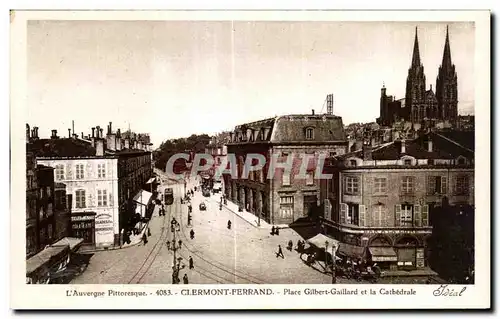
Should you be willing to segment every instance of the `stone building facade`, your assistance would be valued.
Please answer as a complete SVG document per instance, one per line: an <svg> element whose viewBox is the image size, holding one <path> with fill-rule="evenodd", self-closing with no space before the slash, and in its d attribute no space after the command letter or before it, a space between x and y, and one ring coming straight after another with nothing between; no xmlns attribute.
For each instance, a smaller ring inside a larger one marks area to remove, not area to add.
<svg viewBox="0 0 500 319"><path fill-rule="evenodd" d="M75 135L67 138L61 138L57 136L57 131L53 130L51 139L39 139L38 135L29 137L28 150L35 154L37 165L43 165L51 167L53 171L52 176L56 183L63 183L66 187L66 193L73 196L70 202L72 206L72 230L74 235L83 236L85 245L103 248L121 245L121 232L129 226L128 222L133 215L131 200L143 187L152 176L151 152L147 151L149 145L143 145L141 141L127 138L121 140L119 130L116 135L111 133L109 125L107 139L103 135L100 127L93 128L92 137L82 139ZM82 231L82 225L92 225L92 231Z"/></svg>
<svg viewBox="0 0 500 319"><path fill-rule="evenodd" d="M289 115L272 118L237 126L230 136L231 141L227 146L229 155L234 155L237 162L238 179L232 179L229 174L224 174L225 189L227 198L239 204L242 209L246 209L269 223L276 224L289 224L299 220L312 218L317 210L319 198L319 180L314 176L317 165L322 157L344 154L347 150L347 140L344 132L341 118L330 114L313 115ZM266 164L261 170L248 173L248 178L245 177L243 168L248 154L261 154L266 160ZM294 163L289 175L284 175L285 169L276 169L272 178L268 178L269 165L274 155L280 161L285 161L289 158ZM297 174L302 163L299 156L305 156L312 158L307 165L307 179L296 179Z"/></svg>
<svg viewBox="0 0 500 319"><path fill-rule="evenodd" d="M428 241L432 233L433 213L437 208L450 203L474 205L474 133L452 131L425 134L414 140L396 141L372 149L367 143L362 150L334 158L329 164L327 171L333 174L333 179L322 181L322 198L325 202L324 206L323 231L335 237L341 242L339 249L340 253L350 257L361 258L370 258L385 268L401 268L408 269L423 268L427 265L428 251Z"/></svg>

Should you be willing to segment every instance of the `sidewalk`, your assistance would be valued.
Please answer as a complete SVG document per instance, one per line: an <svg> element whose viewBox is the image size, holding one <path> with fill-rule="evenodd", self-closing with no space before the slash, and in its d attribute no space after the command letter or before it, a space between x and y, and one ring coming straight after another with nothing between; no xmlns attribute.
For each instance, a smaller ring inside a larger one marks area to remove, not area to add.
<svg viewBox="0 0 500 319"><path fill-rule="evenodd" d="M259 226L259 217L249 212L245 209L240 212L237 204L227 199L227 204L223 206L227 209L233 213L246 221L253 226L257 228L266 229L270 229L274 226L274 227L278 227L281 229L290 227L286 224L274 225L268 223L261 217ZM210 198L211 201L220 204L220 196L219 199L212 196Z"/></svg>
<svg viewBox="0 0 500 319"><path fill-rule="evenodd" d="M92 249L81 249L77 252L88 253L102 251L106 251L122 249L133 247L139 245L142 241L142 237L147 230L151 219L146 223L145 222L139 234L135 235L132 234L130 237L130 243L123 243L121 246L103 247ZM155 213L158 213L159 207L161 206L155 205L152 216L151 215L152 218Z"/></svg>

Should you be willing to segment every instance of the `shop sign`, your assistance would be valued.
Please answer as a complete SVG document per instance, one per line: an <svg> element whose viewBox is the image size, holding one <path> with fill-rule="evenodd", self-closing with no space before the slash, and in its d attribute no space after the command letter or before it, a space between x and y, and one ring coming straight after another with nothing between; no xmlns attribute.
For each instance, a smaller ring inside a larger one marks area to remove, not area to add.
<svg viewBox="0 0 500 319"><path fill-rule="evenodd" d="M372 259L374 261L379 262L396 261L397 261L397 257L393 256L373 256Z"/></svg>
<svg viewBox="0 0 500 319"><path fill-rule="evenodd" d="M114 229L114 225L113 220L111 215L107 214L101 214L95 217L95 226L96 232L100 234L104 234L113 233Z"/></svg>
<svg viewBox="0 0 500 319"><path fill-rule="evenodd" d="M95 219L95 215L83 215L81 216L71 216L71 220L75 222L78 221L82 221L93 220Z"/></svg>

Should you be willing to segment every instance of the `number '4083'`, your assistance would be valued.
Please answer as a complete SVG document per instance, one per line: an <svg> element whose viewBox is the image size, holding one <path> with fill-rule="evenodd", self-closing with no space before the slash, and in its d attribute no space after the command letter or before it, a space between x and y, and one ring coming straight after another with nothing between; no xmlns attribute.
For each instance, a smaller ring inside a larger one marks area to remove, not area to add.
<svg viewBox="0 0 500 319"><path fill-rule="evenodd" d="M171 291L169 290L157 290L156 293L156 295L161 296L168 296L172 295Z"/></svg>

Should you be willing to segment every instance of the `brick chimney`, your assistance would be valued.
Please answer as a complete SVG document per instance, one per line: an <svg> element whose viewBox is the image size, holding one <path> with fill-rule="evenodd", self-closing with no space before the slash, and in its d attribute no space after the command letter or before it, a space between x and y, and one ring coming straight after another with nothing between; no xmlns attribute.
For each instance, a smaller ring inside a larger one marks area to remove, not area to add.
<svg viewBox="0 0 500 319"><path fill-rule="evenodd" d="M108 131L108 135L106 136L107 148L112 151L115 151L116 149L116 138L115 134L109 133L109 129Z"/></svg>
<svg viewBox="0 0 500 319"><path fill-rule="evenodd" d="M104 137L103 132L103 128L99 128L99 138L103 138Z"/></svg>
<svg viewBox="0 0 500 319"><path fill-rule="evenodd" d="M405 141L403 138L400 143L401 143L401 146L400 151L402 154L406 153L406 148Z"/></svg>
<svg viewBox="0 0 500 319"><path fill-rule="evenodd" d="M84 139L84 134L85 133L81 132L81 139Z"/></svg>
<svg viewBox="0 0 500 319"><path fill-rule="evenodd" d="M57 139L58 138L57 134L57 130L52 130L51 133L52 131L51 139Z"/></svg>
<svg viewBox="0 0 500 319"><path fill-rule="evenodd" d="M71 128L68 128L68 138L71 138Z"/></svg>
<svg viewBox="0 0 500 319"><path fill-rule="evenodd" d="M312 111L312 115L315 115L315 112L313 108Z"/></svg>
<svg viewBox="0 0 500 319"><path fill-rule="evenodd" d="M427 151L429 152L433 152L433 143L432 139L428 136L427 141Z"/></svg>
<svg viewBox="0 0 500 319"><path fill-rule="evenodd" d="M26 124L26 142L29 142L31 138L31 133L29 124Z"/></svg>
<svg viewBox="0 0 500 319"><path fill-rule="evenodd" d="M94 137L99 138L100 138L100 130L101 132L100 126L96 126L96 136Z"/></svg>
<svg viewBox="0 0 500 319"><path fill-rule="evenodd" d="M126 137L124 141L124 148L126 149L130 149L130 141L129 137Z"/></svg>
<svg viewBox="0 0 500 319"><path fill-rule="evenodd" d="M102 139L97 139L95 140L96 146L95 145L96 151L96 156L103 156L104 154L104 140Z"/></svg>
<svg viewBox="0 0 500 319"><path fill-rule="evenodd" d="M112 134L112 122L109 122L108 129L108 134Z"/></svg>
<svg viewBox="0 0 500 319"><path fill-rule="evenodd" d="M117 136L115 138L116 151L121 151L122 149L122 140L118 135L119 131L118 129Z"/></svg>
<svg viewBox="0 0 500 319"><path fill-rule="evenodd" d="M137 149L138 145L137 141L135 138L133 141L133 147L131 148L136 149Z"/></svg>
<svg viewBox="0 0 500 319"><path fill-rule="evenodd" d="M372 147L369 143L365 143L363 146L362 153L363 151L363 160L367 160L371 161L373 159L372 156Z"/></svg>

